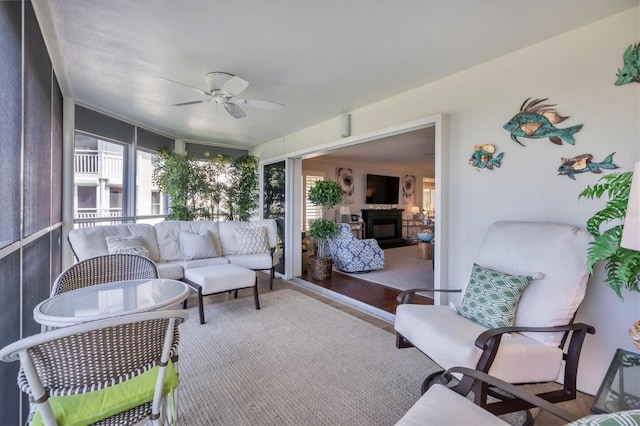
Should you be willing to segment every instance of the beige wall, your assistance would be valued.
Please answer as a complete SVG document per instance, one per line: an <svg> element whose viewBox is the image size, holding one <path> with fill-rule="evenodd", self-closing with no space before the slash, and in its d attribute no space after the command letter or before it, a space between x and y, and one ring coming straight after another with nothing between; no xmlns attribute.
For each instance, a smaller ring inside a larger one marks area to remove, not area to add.
<svg viewBox="0 0 640 426"><path fill-rule="evenodd" d="M439 113L447 114L449 121L449 157L444 165L448 178L448 282L441 285L456 288L466 282L483 233L493 221L505 219L554 221L583 226L588 218L604 205L604 201L578 200L578 195L586 185L593 185L601 175L580 173L574 181L556 174L561 158L590 153L596 162L615 151L614 161L622 171L630 170L640 158L640 85L635 83L619 87L614 85L617 69L622 66L622 54L628 45L639 40L639 10L635 8L413 90L352 112L352 135L358 135ZM588 293L576 319L596 327L597 335L588 337L579 372L579 388L592 394L596 392L617 347L634 350L627 336L627 330L632 322L640 317L640 294L627 294L623 303L604 283L604 268L599 264L590 282ZM527 97L549 98L561 114L570 116L559 128L584 123L583 129L575 135L576 144L558 146L541 139L521 139L526 148L516 144L502 127L518 110ZM331 120L258 147L253 153L265 159L288 155L294 156L317 147L324 148L340 143L340 117ZM502 167L493 171L477 171L466 163L475 145L493 143L499 152L504 152Z"/></svg>

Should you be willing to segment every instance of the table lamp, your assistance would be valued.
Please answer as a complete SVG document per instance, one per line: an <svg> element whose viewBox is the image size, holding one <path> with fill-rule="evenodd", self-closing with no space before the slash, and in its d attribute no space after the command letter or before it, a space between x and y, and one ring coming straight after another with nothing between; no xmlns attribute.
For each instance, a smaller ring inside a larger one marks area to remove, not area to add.
<svg viewBox="0 0 640 426"><path fill-rule="evenodd" d="M418 206L414 206L410 208L413 215L413 219L418 219L417 215L419 214L420 210Z"/></svg>
<svg viewBox="0 0 640 426"><path fill-rule="evenodd" d="M343 207L340 207L339 212L342 216L341 217L341 222L344 223L350 222L350 208L345 206L341 206Z"/></svg>

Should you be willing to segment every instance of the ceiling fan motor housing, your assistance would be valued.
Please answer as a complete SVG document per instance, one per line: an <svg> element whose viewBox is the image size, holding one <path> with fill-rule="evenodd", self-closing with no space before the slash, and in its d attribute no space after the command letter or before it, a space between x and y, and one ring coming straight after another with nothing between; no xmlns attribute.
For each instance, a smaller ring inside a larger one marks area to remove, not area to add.
<svg viewBox="0 0 640 426"><path fill-rule="evenodd" d="M208 89L210 93L223 92L222 88L226 82L230 80L233 76L232 74L221 72L210 72L205 75L205 79Z"/></svg>

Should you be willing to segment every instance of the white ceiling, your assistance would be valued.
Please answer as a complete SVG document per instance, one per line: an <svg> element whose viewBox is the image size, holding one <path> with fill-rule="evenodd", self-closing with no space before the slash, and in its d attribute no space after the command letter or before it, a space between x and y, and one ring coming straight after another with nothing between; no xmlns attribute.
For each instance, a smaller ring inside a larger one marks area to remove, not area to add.
<svg viewBox="0 0 640 426"><path fill-rule="evenodd" d="M33 0L34 5L64 94L81 104L181 139L250 147L269 141L438 79L637 5L637 0L226 0ZM196 92L157 78L161 76L205 89L204 74L211 71L223 71L241 76L251 83L240 97L263 99L285 104L286 109L277 113L244 107L247 118L236 120L214 103L175 107L171 104L204 98Z"/></svg>
<svg viewBox="0 0 640 426"><path fill-rule="evenodd" d="M345 162L366 165L377 164L377 167L392 169L403 169L407 171L418 171L424 176L435 177L435 126L422 129L366 142L366 149L356 145L334 151L329 154L317 157L313 159L338 163Z"/></svg>

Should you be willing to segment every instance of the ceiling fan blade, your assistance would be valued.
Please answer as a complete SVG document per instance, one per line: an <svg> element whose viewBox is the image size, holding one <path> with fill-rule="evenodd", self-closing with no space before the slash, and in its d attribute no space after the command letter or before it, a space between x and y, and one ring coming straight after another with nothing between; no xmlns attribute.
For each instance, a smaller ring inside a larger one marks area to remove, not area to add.
<svg viewBox="0 0 640 426"><path fill-rule="evenodd" d="M245 113L239 106L234 103L229 102L229 103L224 104L224 106L228 113L235 118L238 119L246 117Z"/></svg>
<svg viewBox="0 0 640 426"><path fill-rule="evenodd" d="M176 84L177 84L195 91L199 93L207 96L211 96L212 95L208 92L186 84L173 80L163 77L158 76L157 78L163 80Z"/></svg>
<svg viewBox="0 0 640 426"><path fill-rule="evenodd" d="M256 108L265 110L278 111L285 109L285 105L269 101L262 100L256 99L235 99L234 102L238 104L244 105L252 108Z"/></svg>
<svg viewBox="0 0 640 426"><path fill-rule="evenodd" d="M242 92L249 86L249 82L237 76L233 76L222 86L221 90L235 96Z"/></svg>
<svg viewBox="0 0 640 426"><path fill-rule="evenodd" d="M196 104L201 103L208 103L212 101L213 101L213 97L212 99L208 99L195 101L191 101L174 104L171 106L184 106Z"/></svg>

